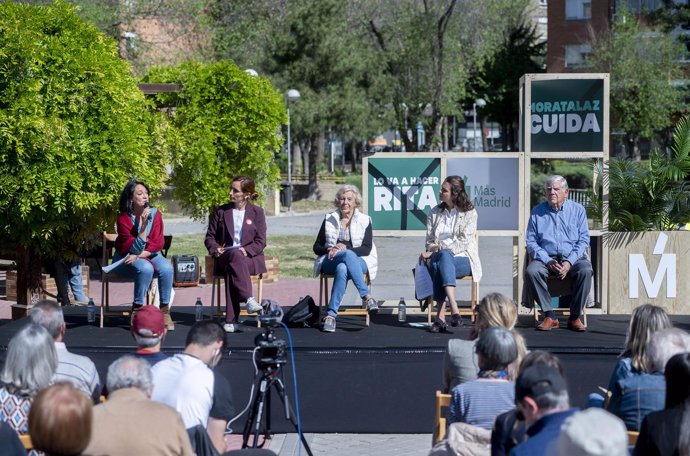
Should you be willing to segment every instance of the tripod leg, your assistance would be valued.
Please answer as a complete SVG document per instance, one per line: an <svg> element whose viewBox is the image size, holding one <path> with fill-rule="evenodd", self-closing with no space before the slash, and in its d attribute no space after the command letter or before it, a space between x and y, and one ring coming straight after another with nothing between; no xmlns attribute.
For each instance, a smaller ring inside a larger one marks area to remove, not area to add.
<svg viewBox="0 0 690 456"><path fill-rule="evenodd" d="M296 431L299 435L302 443L306 451L309 456L313 456L313 455L304 435L301 433L299 428L296 422L293 418L297 414L292 409L289 403L287 395L281 381L277 380L278 381L271 382L276 389L280 398L284 405L286 410L286 418L290 420L294 427Z"/></svg>
<svg viewBox="0 0 690 456"><path fill-rule="evenodd" d="M257 384L258 390L253 402L251 410L244 427L243 434L243 441L242 448L248 448L249 434L254 427L253 448L256 448L258 444L258 437L260 430L262 419L262 414L265 402L267 389L269 385L266 378L262 377Z"/></svg>

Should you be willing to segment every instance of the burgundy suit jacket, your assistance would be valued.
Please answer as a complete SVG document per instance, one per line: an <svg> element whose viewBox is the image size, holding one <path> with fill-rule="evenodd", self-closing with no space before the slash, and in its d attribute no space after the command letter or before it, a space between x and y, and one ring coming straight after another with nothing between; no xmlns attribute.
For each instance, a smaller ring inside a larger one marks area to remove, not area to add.
<svg viewBox="0 0 690 456"><path fill-rule="evenodd" d="M266 246L266 221L264 212L261 207L248 203L245 207L245 214L240 243L247 253L247 257L254 267L250 269L250 274L254 275L267 272L263 251ZM209 224L205 240L205 245L212 257L219 246L223 244L227 246L233 245L234 222L232 211L234 207L233 202L218 207L212 215Z"/></svg>

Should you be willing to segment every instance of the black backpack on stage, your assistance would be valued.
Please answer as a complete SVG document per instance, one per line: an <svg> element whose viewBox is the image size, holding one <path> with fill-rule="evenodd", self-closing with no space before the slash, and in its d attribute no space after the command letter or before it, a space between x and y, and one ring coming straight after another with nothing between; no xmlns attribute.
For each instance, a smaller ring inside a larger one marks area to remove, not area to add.
<svg viewBox="0 0 690 456"><path fill-rule="evenodd" d="M283 314L283 322L289 327L310 327L316 325L319 319L319 309L312 297L308 295L299 300L299 302Z"/></svg>

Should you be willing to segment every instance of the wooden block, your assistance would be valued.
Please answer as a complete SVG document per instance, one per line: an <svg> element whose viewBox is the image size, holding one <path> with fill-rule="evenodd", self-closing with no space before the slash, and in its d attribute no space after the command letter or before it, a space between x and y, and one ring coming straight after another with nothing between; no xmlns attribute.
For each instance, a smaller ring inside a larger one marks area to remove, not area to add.
<svg viewBox="0 0 690 456"><path fill-rule="evenodd" d="M11 270L6 272L6 299L9 301L17 302L17 274L16 270Z"/></svg>

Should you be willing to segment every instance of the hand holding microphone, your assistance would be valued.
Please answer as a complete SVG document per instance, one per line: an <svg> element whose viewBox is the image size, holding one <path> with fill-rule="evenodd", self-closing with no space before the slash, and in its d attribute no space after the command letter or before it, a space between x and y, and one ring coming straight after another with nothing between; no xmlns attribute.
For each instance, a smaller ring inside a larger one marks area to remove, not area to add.
<svg viewBox="0 0 690 456"><path fill-rule="evenodd" d="M150 221L152 218L151 206L149 202L147 201L145 204L145 211L148 210L148 214L147 219L148 220Z"/></svg>

